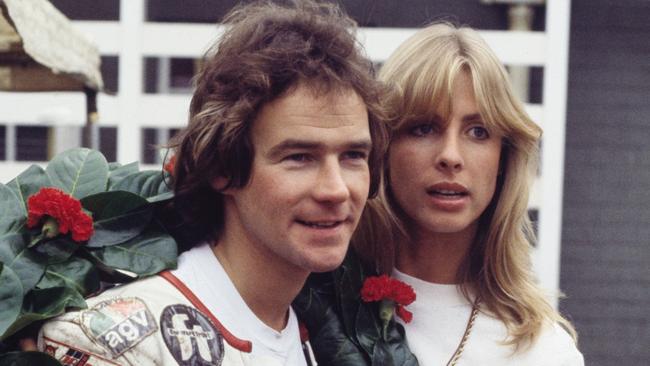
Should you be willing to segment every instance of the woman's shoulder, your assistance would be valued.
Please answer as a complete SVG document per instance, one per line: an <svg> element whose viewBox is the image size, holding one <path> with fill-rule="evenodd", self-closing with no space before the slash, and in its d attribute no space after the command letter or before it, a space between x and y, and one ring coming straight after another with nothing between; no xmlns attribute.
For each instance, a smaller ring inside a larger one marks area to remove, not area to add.
<svg viewBox="0 0 650 366"><path fill-rule="evenodd" d="M544 325L540 335L533 346L534 353L540 356L551 357L556 360L554 364L562 366L584 366L584 361L583 356L579 350L576 343L572 336L558 323Z"/></svg>

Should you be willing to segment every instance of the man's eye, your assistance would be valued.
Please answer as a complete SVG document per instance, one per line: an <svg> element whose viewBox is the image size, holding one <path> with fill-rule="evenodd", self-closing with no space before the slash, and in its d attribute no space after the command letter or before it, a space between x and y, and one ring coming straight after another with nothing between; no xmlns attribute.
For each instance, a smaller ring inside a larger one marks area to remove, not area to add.
<svg viewBox="0 0 650 366"><path fill-rule="evenodd" d="M430 134L435 131L434 130L434 126L432 124L426 123L428 124L422 124L416 125L410 128L409 127L409 132L411 135L418 136L425 136Z"/></svg>
<svg viewBox="0 0 650 366"><path fill-rule="evenodd" d="M367 158L367 153L363 151L349 151L344 153L344 157L345 159L362 160L366 160Z"/></svg>
<svg viewBox="0 0 650 366"><path fill-rule="evenodd" d="M292 154L285 157L284 160L289 161L301 162L305 162L309 160L310 158L308 154L300 153L296 153L298 154Z"/></svg>
<svg viewBox="0 0 650 366"><path fill-rule="evenodd" d="M471 128L470 128L469 132L471 136L477 139L482 140L488 139L490 136L489 132L485 127L479 126L475 126Z"/></svg>

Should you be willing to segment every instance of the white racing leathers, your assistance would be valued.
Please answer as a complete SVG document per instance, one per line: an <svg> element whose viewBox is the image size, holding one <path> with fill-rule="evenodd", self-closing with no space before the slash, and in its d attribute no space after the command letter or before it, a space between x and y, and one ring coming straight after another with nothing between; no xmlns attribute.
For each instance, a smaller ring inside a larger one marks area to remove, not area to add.
<svg viewBox="0 0 650 366"><path fill-rule="evenodd" d="M167 271L160 275L115 288L87 300L88 308L80 311L69 312L46 323L39 333L38 342L39 350L49 353L66 366L136 365L140 366L157 365L208 366L282 366L279 360L251 355L251 342L240 339L231 334L179 280ZM309 345L307 341L303 345L308 365L315 365Z"/></svg>

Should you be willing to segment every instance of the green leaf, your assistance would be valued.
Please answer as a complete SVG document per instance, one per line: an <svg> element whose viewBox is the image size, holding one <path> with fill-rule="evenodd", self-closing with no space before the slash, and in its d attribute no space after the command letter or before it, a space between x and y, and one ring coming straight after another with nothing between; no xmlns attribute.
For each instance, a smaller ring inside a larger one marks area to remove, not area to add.
<svg viewBox="0 0 650 366"><path fill-rule="evenodd" d="M353 251L349 251L344 261L338 270L333 273L337 290L337 296L339 304L341 308L341 315L347 334L355 334L356 330L358 313L361 311L366 311L360 299L360 292L364 279L364 272L358 258L355 256ZM368 347L364 347L369 353L372 352L372 346ZM366 346L364 343L362 346Z"/></svg>
<svg viewBox="0 0 650 366"><path fill-rule="evenodd" d="M24 314L31 314L40 315L44 319L60 315L68 308L86 308L86 303L82 295L73 288L67 287L53 287L55 288L35 289L28 293L24 300L23 307Z"/></svg>
<svg viewBox="0 0 650 366"><path fill-rule="evenodd" d="M75 148L64 152L56 156L47 166L46 171L53 185L63 190L78 199L80 199L89 195L105 191L108 179L109 170L107 161L100 152L84 148Z"/></svg>
<svg viewBox="0 0 650 366"><path fill-rule="evenodd" d="M37 285L38 289L43 289L55 287L68 287L73 288L84 297L95 292L99 289L100 283L99 274L91 262L85 259L76 257L72 257L68 261L47 266L45 273Z"/></svg>
<svg viewBox="0 0 650 366"><path fill-rule="evenodd" d="M9 352L0 355L0 366L32 366L36 365L43 366L61 366L61 364L54 358L46 353L35 351L17 352Z"/></svg>
<svg viewBox="0 0 650 366"><path fill-rule="evenodd" d="M151 221L153 214L153 208L149 206L145 206L134 211L110 218L95 222L95 231L93 235L86 245L89 247L99 247L110 246L122 243L140 234Z"/></svg>
<svg viewBox="0 0 650 366"><path fill-rule="evenodd" d="M333 277L331 273L313 274L309 277L305 286L293 303L292 306L309 330L310 342L319 365L328 366L346 366L369 365L369 357L352 338L348 337L343 323L338 315L337 303L333 283Z"/></svg>
<svg viewBox="0 0 650 366"><path fill-rule="evenodd" d="M174 197L174 193L173 191L169 191L155 196L149 197L147 199L148 202L153 203L160 202L172 199Z"/></svg>
<svg viewBox="0 0 650 366"><path fill-rule="evenodd" d="M109 219L135 210L144 206L148 206L147 200L134 193L123 191L111 191L95 194L81 199L82 206L86 209L92 212L93 219L95 222Z"/></svg>
<svg viewBox="0 0 650 366"><path fill-rule="evenodd" d="M110 267L130 271L142 276L147 276L155 274L166 269L175 268L177 256L177 248L175 240L161 228L156 225L152 225L153 227L142 234L124 243L95 250L91 250L90 253L99 260Z"/></svg>
<svg viewBox="0 0 650 366"><path fill-rule="evenodd" d="M110 172L108 182L108 190L114 190L113 187L120 181L130 174L137 173L139 169L139 165L138 162L133 162L125 165L111 166L111 164L117 164L115 163L109 164Z"/></svg>
<svg viewBox="0 0 650 366"><path fill-rule="evenodd" d="M10 267L4 266L0 261L0 340L4 339L9 335L8 330L15 322L20 312L23 301L23 290L20 279L18 277Z"/></svg>
<svg viewBox="0 0 650 366"><path fill-rule="evenodd" d="M109 162L108 164L109 172L111 172L121 167L122 165L121 163L117 162Z"/></svg>
<svg viewBox="0 0 650 366"><path fill-rule="evenodd" d="M98 247L109 246L122 243L140 234L147 226L151 221L153 214L153 207L143 198L133 193L122 191L113 191L109 192L104 192L87 197L81 200L83 207L92 212L95 232L86 245L91 248Z"/></svg>
<svg viewBox="0 0 650 366"><path fill-rule="evenodd" d="M393 366L398 366L394 362L390 351L390 347L384 342L380 339L374 346L372 360L372 365Z"/></svg>
<svg viewBox="0 0 650 366"><path fill-rule="evenodd" d="M170 189L165 181L163 173L160 171L149 170L130 174L116 184L112 189L115 190L122 190L134 193L146 198L151 198L165 194L170 192Z"/></svg>
<svg viewBox="0 0 650 366"><path fill-rule="evenodd" d="M32 165L7 184L16 194L23 204L22 206L25 216L28 216L27 205L28 198L39 191L42 187L50 187L52 184L44 169L37 165Z"/></svg>
<svg viewBox="0 0 650 366"><path fill-rule="evenodd" d="M5 267L10 267L21 281L24 294L32 289L41 278L45 270L45 265L44 260L33 253L27 246L25 239L22 234L11 234L0 237L0 261L4 263Z"/></svg>
<svg viewBox="0 0 650 366"><path fill-rule="evenodd" d="M45 256L48 264L59 263L68 259L75 251L79 249L80 244L73 241L70 237L64 236L59 236L51 240L45 241L36 245L33 249L37 252Z"/></svg>
<svg viewBox="0 0 650 366"><path fill-rule="evenodd" d="M3 184L0 183L0 207L2 207L2 212L0 215L0 234L12 232L17 232L24 224L26 217L23 203L13 190Z"/></svg>
<svg viewBox="0 0 650 366"><path fill-rule="evenodd" d="M375 347L376 343L383 340L382 333L382 328L381 321L376 314L379 314L379 308L378 303L370 303L359 307L356 313L355 329L354 333L361 346L370 353L373 352L373 348Z"/></svg>
<svg viewBox="0 0 650 366"><path fill-rule="evenodd" d="M31 291L25 296L20 314L16 320L6 332L4 336L9 336L15 333L34 322L49 319L63 314L67 309L72 308L79 309L87 307L86 302L79 292L72 288L68 287L54 287L45 289L35 289Z"/></svg>

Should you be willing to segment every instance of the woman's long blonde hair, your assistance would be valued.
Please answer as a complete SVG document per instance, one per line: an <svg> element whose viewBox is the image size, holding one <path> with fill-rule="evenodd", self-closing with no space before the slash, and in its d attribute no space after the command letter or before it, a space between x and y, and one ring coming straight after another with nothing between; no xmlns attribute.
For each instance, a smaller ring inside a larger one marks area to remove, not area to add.
<svg viewBox="0 0 650 366"><path fill-rule="evenodd" d="M469 286L481 300L483 305L505 323L510 336L508 343L514 345L516 350L521 346L531 344L538 337L544 323L559 322L576 339L575 329L546 300L544 294L534 281L530 261L531 245L535 238L527 213L529 190L536 171L541 130L530 118L512 92L506 71L498 59L478 33L470 28L459 27L446 23L437 23L420 30L397 49L380 69L379 78L391 88L393 93L388 104L392 112L389 128L394 134L404 123L427 116L432 116L435 110L449 108L453 81L461 72L470 72L479 111L489 130L500 132L504 136L497 188L492 201L481 217L478 231L470 253L457 275L463 291L469 300ZM379 197L369 202L353 242L359 254L383 273L392 271L398 242L410 240L400 216L404 215L392 197L388 171L390 167L386 165Z"/></svg>

